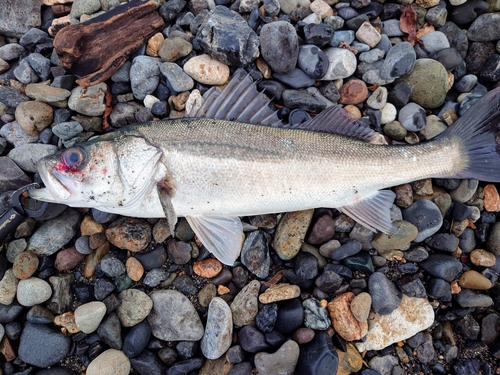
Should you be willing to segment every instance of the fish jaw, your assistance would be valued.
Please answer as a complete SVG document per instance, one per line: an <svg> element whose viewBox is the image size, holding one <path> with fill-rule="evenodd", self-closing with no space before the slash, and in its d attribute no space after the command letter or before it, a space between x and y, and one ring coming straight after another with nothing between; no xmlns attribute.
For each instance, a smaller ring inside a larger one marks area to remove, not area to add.
<svg viewBox="0 0 500 375"><path fill-rule="evenodd" d="M50 173L49 170L53 170L54 162L47 158L43 158L37 162L37 167L40 176L46 188L34 189L28 191L30 197L38 200L58 203L62 203L71 197L71 193L63 182L67 178L61 179L64 176L59 173Z"/></svg>

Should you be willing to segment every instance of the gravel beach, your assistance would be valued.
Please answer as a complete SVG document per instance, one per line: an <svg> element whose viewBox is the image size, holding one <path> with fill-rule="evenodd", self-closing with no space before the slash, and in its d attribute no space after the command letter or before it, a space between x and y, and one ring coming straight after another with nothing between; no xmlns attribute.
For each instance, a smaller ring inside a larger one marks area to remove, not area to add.
<svg viewBox="0 0 500 375"><path fill-rule="evenodd" d="M166 219L143 219L50 203L42 216L27 218L0 243L0 375L124 375L128 374L281 375L390 375L419 374L500 375L500 197L497 184L469 179L427 179L393 187L396 198L390 214L397 234L374 233L338 210L322 208L241 218L245 235L240 256L233 266L224 265L207 251L183 217L172 234ZM488 92L500 86L500 0L234 0L134 0L127 5L149 6L144 26L129 34L116 27L126 6L121 0L0 0L0 228L13 204L14 192L32 182L42 183L35 164L42 157L131 124L183 117L213 85L223 87L238 69L244 69L275 104L279 118L293 128L338 103L355 118L383 135L389 144L415 144L435 138L467 112ZM56 36L68 27L106 18L118 35L98 33L90 26L64 54ZM25 208L34 203L25 194L20 198ZM132 14L127 22L140 19Z"/></svg>

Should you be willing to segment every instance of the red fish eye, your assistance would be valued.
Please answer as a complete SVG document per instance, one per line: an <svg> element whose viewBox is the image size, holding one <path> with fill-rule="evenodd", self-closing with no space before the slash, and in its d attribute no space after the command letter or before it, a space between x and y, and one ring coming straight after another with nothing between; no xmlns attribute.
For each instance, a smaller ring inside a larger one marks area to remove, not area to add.
<svg viewBox="0 0 500 375"><path fill-rule="evenodd" d="M61 161L69 168L76 168L82 165L86 162L87 154L85 150L81 147L77 146L68 149L64 151L61 157Z"/></svg>

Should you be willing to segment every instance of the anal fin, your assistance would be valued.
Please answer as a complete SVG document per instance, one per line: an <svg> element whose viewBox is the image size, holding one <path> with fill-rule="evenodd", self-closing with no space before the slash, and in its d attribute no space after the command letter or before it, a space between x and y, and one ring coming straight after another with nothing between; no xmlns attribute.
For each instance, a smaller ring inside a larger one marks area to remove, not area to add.
<svg viewBox="0 0 500 375"><path fill-rule="evenodd" d="M176 224L178 219L171 201L171 197L167 189L163 188L164 187L159 186L158 190L158 194L160 201L163 210L169 226L170 232L173 236Z"/></svg>
<svg viewBox="0 0 500 375"><path fill-rule="evenodd" d="M218 260L227 265L233 265L240 253L243 240L243 229L241 221L238 217L227 217L207 215L195 215L191 216L185 216L191 227L202 243Z"/></svg>
<svg viewBox="0 0 500 375"><path fill-rule="evenodd" d="M340 210L356 221L372 231L380 231L389 234L393 233L395 229L392 224L390 217L390 210L395 198L395 193L390 190L380 190L374 195L359 201L351 205L345 206L338 208Z"/></svg>

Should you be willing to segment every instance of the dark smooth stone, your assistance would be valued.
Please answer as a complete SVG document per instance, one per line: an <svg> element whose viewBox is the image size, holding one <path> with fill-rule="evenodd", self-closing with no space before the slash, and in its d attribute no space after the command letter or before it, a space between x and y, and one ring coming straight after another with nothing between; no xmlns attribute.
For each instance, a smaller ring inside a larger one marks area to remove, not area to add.
<svg viewBox="0 0 500 375"><path fill-rule="evenodd" d="M287 339L283 334L276 330L274 330L270 332L265 334L265 336L266 342L273 346L278 347L279 347L283 344L284 344Z"/></svg>
<svg viewBox="0 0 500 375"><path fill-rule="evenodd" d="M193 358L178 362L173 365L169 368L167 370L165 374L168 375L183 375L190 372L198 369L202 367L206 358L200 357Z"/></svg>
<svg viewBox="0 0 500 375"><path fill-rule="evenodd" d="M173 283L174 287L182 293L186 295L195 295L199 292L198 291L197 287L195 286L192 278L186 274L184 274L179 276L175 279Z"/></svg>
<svg viewBox="0 0 500 375"><path fill-rule="evenodd" d="M55 366L48 369L44 369L39 371L34 374L36 375L74 375L73 371L67 367L60 366ZM30 370L29 374L32 374L31 369L28 370ZM15 373L18 374L20 373Z"/></svg>
<svg viewBox="0 0 500 375"><path fill-rule="evenodd" d="M462 251L463 253L467 254L469 253L476 248L476 240L474 232L474 230L470 228L466 228L459 238L459 247Z"/></svg>
<svg viewBox="0 0 500 375"><path fill-rule="evenodd" d="M472 211L470 207L460 202L456 202L454 203L453 212L453 216L455 220L461 221L467 218L470 218L472 214Z"/></svg>
<svg viewBox="0 0 500 375"><path fill-rule="evenodd" d="M457 188L460 184L461 180L459 179L436 179L434 180L437 186L440 186L448 190L453 190ZM458 111L458 107L456 107L453 109L456 113ZM460 202L455 202L455 204L456 204Z"/></svg>
<svg viewBox="0 0 500 375"><path fill-rule="evenodd" d="M261 332L266 333L271 332L274 328L275 323L278 315L278 307L277 303L270 303L272 304L267 304L263 306L263 308L259 310L258 314L256 316L256 323L257 327Z"/></svg>
<svg viewBox="0 0 500 375"><path fill-rule="evenodd" d="M278 314L275 325L275 329L284 334L290 333L302 326L304 317L304 311L302 303L299 299L295 298L290 300L280 302L278 305Z"/></svg>
<svg viewBox="0 0 500 375"><path fill-rule="evenodd" d="M458 50L452 47L435 52L429 57L438 61L448 70L452 70L458 66L462 63L463 59Z"/></svg>
<svg viewBox="0 0 500 375"><path fill-rule="evenodd" d="M393 311L401 304L402 296L401 292L382 272L374 272L368 280L368 286L369 292L372 298L372 307L374 311L382 315L390 314Z"/></svg>
<svg viewBox="0 0 500 375"><path fill-rule="evenodd" d="M353 274L352 270L348 267L340 264L329 263L324 267L324 271L333 271L344 279L345 279L349 280L353 278Z"/></svg>
<svg viewBox="0 0 500 375"><path fill-rule="evenodd" d="M283 276L291 283L297 285L302 289L305 290L311 288L314 284L314 280L311 279L307 280L302 279L295 274L294 270L289 269L285 269Z"/></svg>
<svg viewBox="0 0 500 375"><path fill-rule="evenodd" d="M315 278L318 274L318 259L312 254L308 252L300 251L294 260L295 266L295 274L303 280L311 280Z"/></svg>
<svg viewBox="0 0 500 375"><path fill-rule="evenodd" d="M381 14L384 8L383 5L377 2L370 2L367 6L363 7L358 10L359 13L367 15L369 19L371 19L375 18Z"/></svg>
<svg viewBox="0 0 500 375"><path fill-rule="evenodd" d="M274 73L273 76L274 78L291 87L295 89L305 88L312 86L315 82L315 80L307 75L303 70L296 68L289 74L284 74Z"/></svg>
<svg viewBox="0 0 500 375"><path fill-rule="evenodd" d="M169 347L165 347L158 351L158 355L161 361L168 365L170 365L176 361L178 357L177 353L174 348Z"/></svg>
<svg viewBox="0 0 500 375"><path fill-rule="evenodd" d="M327 375L336 374L338 367L338 356L331 339L325 331L317 331L314 339L310 342L300 347L300 354L295 373L303 375Z"/></svg>
<svg viewBox="0 0 500 375"><path fill-rule="evenodd" d="M362 251L357 254L346 258L341 261L343 265L348 267L353 270L358 271L364 272L370 274L374 272L373 264L370 255L366 252Z"/></svg>
<svg viewBox="0 0 500 375"><path fill-rule="evenodd" d="M269 253L269 249L268 238L264 232L260 231L253 231L255 232L248 233L243 244L241 252L241 262L246 266L249 271L259 278L263 279L269 275L269 268L271 263Z"/></svg>
<svg viewBox="0 0 500 375"><path fill-rule="evenodd" d="M54 318L54 316L51 311L44 307L40 305L34 305L28 312L26 318L27 321L32 323L41 324L48 324L53 322Z"/></svg>
<svg viewBox="0 0 500 375"><path fill-rule="evenodd" d="M348 7L343 7L338 10L338 16L345 20L348 20L357 16L358 14L358 12L352 8Z"/></svg>
<svg viewBox="0 0 500 375"><path fill-rule="evenodd" d="M431 254L427 259L420 263L420 266L434 277L441 278L449 282L453 281L458 275L462 270L462 264L456 259L449 255L439 254Z"/></svg>
<svg viewBox="0 0 500 375"><path fill-rule="evenodd" d="M229 372L228 371L227 375L251 375L253 370L253 366L248 362L243 362L237 364L233 366Z"/></svg>
<svg viewBox="0 0 500 375"><path fill-rule="evenodd" d="M473 21L477 18L478 14L485 12L489 7L487 2L479 0L473 0L471 1L467 1L462 4L457 6L453 6L451 10L448 14L449 19L459 26L463 26Z"/></svg>
<svg viewBox="0 0 500 375"><path fill-rule="evenodd" d="M91 211L93 219L98 223L105 224L103 223L108 223L115 220L116 219L118 215L101 211L95 208L92 208Z"/></svg>
<svg viewBox="0 0 500 375"><path fill-rule="evenodd" d="M330 258L334 260L341 260L347 258L347 257L355 255L361 251L361 247L362 247L360 242L356 240L349 240L343 245L336 249L333 253Z"/></svg>
<svg viewBox="0 0 500 375"><path fill-rule="evenodd" d="M161 267L165 262L167 258L167 253L165 249L162 245L157 245L153 249L148 251L135 254L136 259L140 262L146 272L147 271Z"/></svg>
<svg viewBox="0 0 500 375"><path fill-rule="evenodd" d="M235 364L243 361L245 357L245 354L243 350L240 345L236 345L229 348L226 354L226 357L229 363Z"/></svg>
<svg viewBox="0 0 500 375"><path fill-rule="evenodd" d="M9 339L14 340L18 340L22 332L22 327L21 323L14 321L13 322L7 323L5 326L5 334Z"/></svg>
<svg viewBox="0 0 500 375"><path fill-rule="evenodd" d="M117 314L113 312L104 319L97 329L97 333L103 342L111 348L119 350L123 348L122 347L123 343L121 335L121 324Z"/></svg>
<svg viewBox="0 0 500 375"><path fill-rule="evenodd" d="M467 73L472 74L479 76L485 63L491 55L492 56L495 52L495 44L490 42L471 42L469 48L465 62L467 69Z"/></svg>
<svg viewBox="0 0 500 375"><path fill-rule="evenodd" d="M443 301L451 301L451 297L450 284L446 281L442 279L438 278L432 278L427 284L427 294L431 297Z"/></svg>
<svg viewBox="0 0 500 375"><path fill-rule="evenodd" d="M438 250L444 251L450 253L454 252L457 248L459 244L459 239L454 234L450 233L437 233L431 237L426 240L425 243L432 248Z"/></svg>
<svg viewBox="0 0 500 375"><path fill-rule="evenodd" d="M246 351L252 353L257 353L261 351L264 351L269 348L269 346L265 339L264 335L256 328L248 325L241 328L238 334L238 341L242 348Z"/></svg>
<svg viewBox="0 0 500 375"><path fill-rule="evenodd" d="M332 39L334 32L333 28L326 24L322 23L320 24L309 24L305 25L303 30L305 39L307 43L316 45L320 47L324 46Z"/></svg>
<svg viewBox="0 0 500 375"><path fill-rule="evenodd" d="M83 304L89 302L93 301L94 297L94 293L93 286L88 284L83 283L83 282L76 281L71 284L71 289L75 296L77 300Z"/></svg>
<svg viewBox="0 0 500 375"><path fill-rule="evenodd" d="M394 85L392 90L388 93L388 101L394 105L399 108L404 107L409 101L412 90L411 86L405 82L399 82Z"/></svg>
<svg viewBox="0 0 500 375"><path fill-rule="evenodd" d="M488 58L482 68L479 78L482 83L486 84L497 83L500 79L500 55L494 54Z"/></svg>
<svg viewBox="0 0 500 375"><path fill-rule="evenodd" d="M325 270L315 281L315 285L322 291L329 294L336 292L342 284L343 280L342 277L332 270Z"/></svg>
<svg viewBox="0 0 500 375"><path fill-rule="evenodd" d="M398 285L401 291L405 294L411 297L425 298L427 296L425 287L422 282L418 277L408 278L404 277L398 281Z"/></svg>
<svg viewBox="0 0 500 375"><path fill-rule="evenodd" d="M264 91L265 94L269 97L279 101L281 98L282 93L284 89L282 84L276 81L272 80L263 80L265 81L260 81L257 85L259 91Z"/></svg>
<svg viewBox="0 0 500 375"><path fill-rule="evenodd" d="M159 375L165 373L165 366L160 360L157 355L147 350L145 350L137 356L130 358L130 362L135 371L139 374L144 375Z"/></svg>
<svg viewBox="0 0 500 375"><path fill-rule="evenodd" d="M290 112L290 113L288 117L289 119L289 124L292 128L293 127L297 126L311 119L311 116L305 111L301 109L295 109Z"/></svg>
<svg viewBox="0 0 500 375"><path fill-rule="evenodd" d="M463 318L458 320L454 323L455 331L462 336L467 340L473 341L477 340L480 332L480 326L478 322L474 318L471 314L466 314Z"/></svg>
<svg viewBox="0 0 500 375"><path fill-rule="evenodd" d="M454 365L453 366L454 375L479 375L480 373L480 366L478 361L474 359L458 359Z"/></svg>
<svg viewBox="0 0 500 375"><path fill-rule="evenodd" d="M198 346L197 342L186 341L182 341L178 343L175 347L178 354L181 359L187 359L193 357L196 353Z"/></svg>
<svg viewBox="0 0 500 375"><path fill-rule="evenodd" d="M107 278L106 277L102 277L102 278L97 279L95 283L94 284L94 295L96 299L97 300L102 301L114 291L116 287L114 283Z"/></svg>

